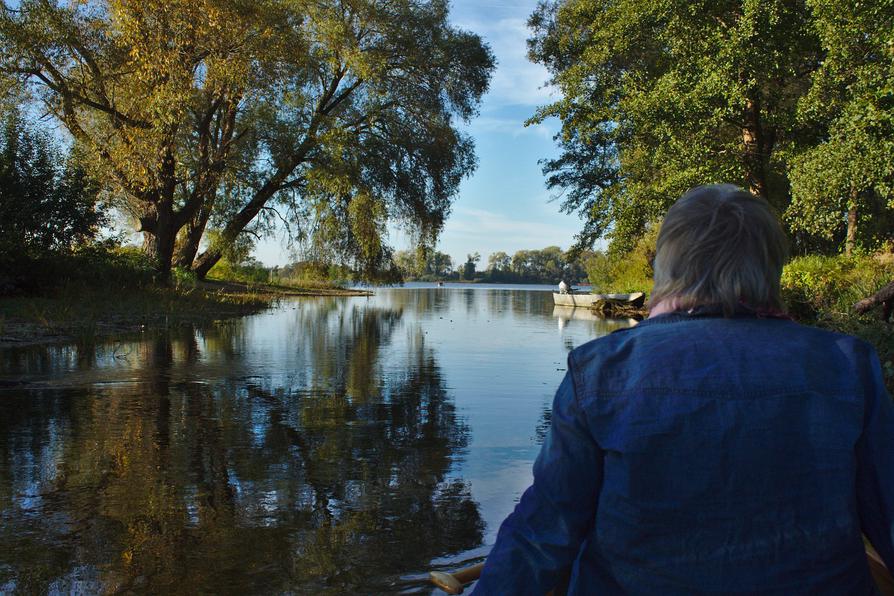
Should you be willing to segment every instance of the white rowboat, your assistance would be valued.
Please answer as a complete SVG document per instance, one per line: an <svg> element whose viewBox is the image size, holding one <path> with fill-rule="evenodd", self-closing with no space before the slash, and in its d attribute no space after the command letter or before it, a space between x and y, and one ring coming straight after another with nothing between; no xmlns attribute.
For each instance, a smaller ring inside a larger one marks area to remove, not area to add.
<svg viewBox="0 0 894 596"><path fill-rule="evenodd" d="M645 294L641 292L626 294L593 294L553 293L554 303L557 305L579 307L590 307L599 302L638 307L643 305L645 298Z"/></svg>

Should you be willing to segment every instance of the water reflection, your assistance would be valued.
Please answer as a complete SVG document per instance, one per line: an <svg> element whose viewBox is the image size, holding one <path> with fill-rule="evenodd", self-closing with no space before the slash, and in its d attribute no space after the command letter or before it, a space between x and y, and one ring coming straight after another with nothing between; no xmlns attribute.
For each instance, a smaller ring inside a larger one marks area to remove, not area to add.
<svg viewBox="0 0 894 596"><path fill-rule="evenodd" d="M534 292L394 290L373 298L300 300L256 317L100 345L0 351L0 592L102 592L106 591L379 593L428 590L419 575L433 560L480 549L516 494L503 488L496 499L488 496L488 479L470 463L492 445L525 444L521 462L535 449L549 420L548 403L564 350L604 331L591 327L563 334L562 348L542 334L554 324L550 304ZM508 363L519 361L520 348L541 364L512 370ZM505 453L476 462L504 470ZM506 405L524 419L506 416Z"/></svg>

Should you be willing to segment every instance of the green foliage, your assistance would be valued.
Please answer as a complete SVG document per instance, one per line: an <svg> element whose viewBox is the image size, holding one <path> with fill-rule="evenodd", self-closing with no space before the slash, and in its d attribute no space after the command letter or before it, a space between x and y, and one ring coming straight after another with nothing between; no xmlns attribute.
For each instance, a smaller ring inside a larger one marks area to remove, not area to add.
<svg viewBox="0 0 894 596"><path fill-rule="evenodd" d="M593 253L585 262L588 276L595 292L608 293L651 292L653 284L653 272L652 265L655 253L655 246L659 227L655 225L651 225L643 236L638 239L630 252L622 254L616 253L609 254L602 252Z"/></svg>
<svg viewBox="0 0 894 596"><path fill-rule="evenodd" d="M454 275L452 258L448 254L433 250L421 250L413 251L397 251L394 255L393 259L403 279L410 280L433 281L447 279Z"/></svg>
<svg viewBox="0 0 894 596"><path fill-rule="evenodd" d="M538 110L531 123L557 116L562 122L559 157L542 162L549 188L561 191L563 211L578 213L586 220L577 247L591 246L599 238L611 239L610 252L623 254L631 250L649 222L662 216L671 203L692 186L715 182L735 182L768 199L780 213L785 212L797 252L841 247L849 208L858 208L857 239L868 249L891 237L894 212L894 4L887 0L782 0L685 3L665 0L556 0L542 3L531 17L530 56L548 68L562 98Z"/></svg>
<svg viewBox="0 0 894 596"><path fill-rule="evenodd" d="M800 320L813 321L826 319L833 320L853 316L853 306L856 302L873 294L894 278L894 262L889 255L880 255L828 256L810 256L795 258L785 267L782 277L783 298L791 314Z"/></svg>
<svg viewBox="0 0 894 596"><path fill-rule="evenodd" d="M172 276L171 276L174 287L181 290L186 290L195 288L198 282L198 279L195 273L190 270L179 267L175 267L172 271Z"/></svg>
<svg viewBox="0 0 894 596"><path fill-rule="evenodd" d="M44 253L34 256L4 254L1 260L5 270L0 279L0 294L51 295L68 286L76 286L120 289L145 287L154 283L157 275L152 262L142 251L134 247L118 247L112 242L80 246L66 253L54 252Z"/></svg>
<svg viewBox="0 0 894 596"><path fill-rule="evenodd" d="M823 132L816 145L811 146L793 160L791 172L792 204L785 216L793 230L805 232L842 243L846 224L845 214L852 208L861 218L854 231L855 242L861 242L865 248L874 248L880 242L891 238L891 228L894 223L894 77L894 5L890 2L846 2L839 0L813 0L809 3L813 12L815 25L825 51L825 58L813 75L813 86L801 102L799 110L801 119Z"/></svg>
<svg viewBox="0 0 894 596"><path fill-rule="evenodd" d="M385 220L398 220L431 244L438 235L460 182L475 166L473 142L455 123L474 116L495 64L491 52L478 36L450 25L446 1L263 0L258 2L170 0L76 2L23 0L14 8L0 4L0 72L10 73L71 133L110 193L119 198L136 217L160 272L167 275L173 262L204 275L247 228L261 233L280 216L304 239L319 232L320 242L356 271L370 275L390 265L390 252L381 233ZM209 224L219 231L219 239L198 255L204 231Z"/></svg>
<svg viewBox="0 0 894 596"><path fill-rule="evenodd" d="M488 256L486 270L480 271L477 267L481 260L481 255L477 252L467 255L467 261L460 264L454 272L450 256L436 251L430 251L422 255L423 261L421 266L418 260L419 256L407 251L400 251L395 254L395 259L405 279L425 281L436 281L450 279L461 279L465 281L477 281L493 283L537 283L556 284L562 279L572 283L576 283L586 278L584 262L591 254L588 250L583 253L563 252L559 246L552 246L539 250L519 250L511 257L503 251L498 251Z"/></svg>
<svg viewBox="0 0 894 596"><path fill-rule="evenodd" d="M497 251L497 252L490 254L488 258L488 262L487 271L493 274L497 274L507 272L511 270L511 265L512 261L508 254L502 251Z"/></svg>
<svg viewBox="0 0 894 596"><path fill-rule="evenodd" d="M0 252L2 259L36 257L52 252L67 252L94 239L105 218L97 207L97 190L88 178L83 168L68 154L51 141L49 136L26 123L19 111L13 110L6 115L0 134Z"/></svg>
<svg viewBox="0 0 894 596"><path fill-rule="evenodd" d="M475 279L477 262L480 262L481 257L479 253L475 252L467 255L467 261L462 265L460 273L461 273L461 279L469 281Z"/></svg>
<svg viewBox="0 0 894 596"><path fill-rule="evenodd" d="M355 278L352 272L345 267L314 261L298 261L280 268L274 267L271 273L271 280L278 284L290 286L305 287L331 287L335 284Z"/></svg>
<svg viewBox="0 0 894 596"><path fill-rule="evenodd" d="M864 315L857 315L852 307L856 302L875 293L894 278L894 256L889 251L872 255L860 254L849 256L810 256L793 259L783 271L782 282L783 297L790 313L799 322L816 325L832 330L860 337L874 346L883 365L888 391L894 395L894 335L889 324L881 321L879 309L875 309Z"/></svg>
<svg viewBox="0 0 894 596"><path fill-rule="evenodd" d="M820 45L803 1L777 0L762 2L695 3L660 1L563 0L543 3L529 20L534 33L529 43L531 58L547 67L563 97L542 109L530 120L537 123L555 115L562 120L562 132L556 137L563 151L559 158L543 162L550 188L564 190L563 211L580 213L587 221L577 245L590 246L597 238L610 237L617 252L630 250L649 222L661 217L671 203L690 187L708 182L733 182L746 186L784 208L787 194L784 155L799 144L802 134L796 123L797 102L811 84L802 71L820 58Z"/></svg>
<svg viewBox="0 0 894 596"><path fill-rule="evenodd" d="M246 259L235 264L226 258L221 258L209 272L208 277L212 279L228 281L234 281L252 284L263 284L270 282L270 270L261 263L253 259Z"/></svg>

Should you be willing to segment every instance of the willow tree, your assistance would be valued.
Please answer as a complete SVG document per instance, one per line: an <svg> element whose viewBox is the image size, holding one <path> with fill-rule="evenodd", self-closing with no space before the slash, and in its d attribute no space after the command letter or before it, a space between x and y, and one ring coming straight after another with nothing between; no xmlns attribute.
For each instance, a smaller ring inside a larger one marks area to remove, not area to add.
<svg viewBox="0 0 894 596"><path fill-rule="evenodd" d="M455 120L472 118L489 81L494 58L478 36L449 26L447 3L441 0L105 0L94 2L23 0L15 8L4 1L0 19L0 70L18 77L63 125L90 158L94 172L133 215L160 272L167 275L173 263L191 267L202 277L218 261L227 245L274 213L323 239L341 256L370 273L389 259L385 237L386 221L398 220L415 229L421 239L437 237L461 178L475 168L473 142L455 128Z"/></svg>
<svg viewBox="0 0 894 596"><path fill-rule="evenodd" d="M695 184L720 181L739 183L783 208L788 197L785 157L797 147L802 134L796 119L798 101L810 84L809 75L817 66L822 53L804 0L693 2L678 0L562 0L543 3L529 20L534 36L529 40L530 58L547 66L561 99L540 109L532 119L533 123L557 116L562 122L559 157L544 163L549 187L565 191L563 210L580 212L587 220L577 246L587 246L608 233L614 249L629 250L650 220L660 217L675 198Z"/></svg>

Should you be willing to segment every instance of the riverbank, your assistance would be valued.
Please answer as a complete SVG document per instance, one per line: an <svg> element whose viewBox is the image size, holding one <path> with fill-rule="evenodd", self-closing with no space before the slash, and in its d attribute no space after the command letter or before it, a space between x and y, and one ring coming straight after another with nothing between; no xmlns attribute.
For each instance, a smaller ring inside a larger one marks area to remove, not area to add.
<svg viewBox="0 0 894 596"><path fill-rule="evenodd" d="M99 287L72 285L61 288L47 296L21 296L0 298L0 347L21 346L49 343L87 343L106 337L193 324L202 324L256 313L287 297L340 296L366 296L369 292L326 285L292 286L244 283L229 281L201 281L169 287L154 285L131 288Z"/></svg>

